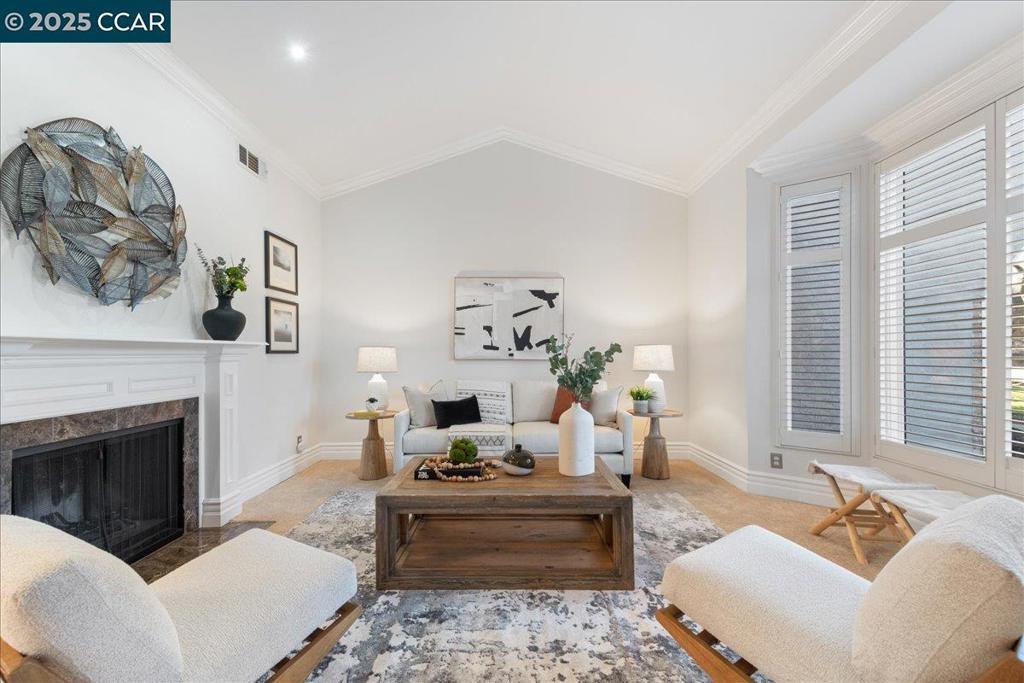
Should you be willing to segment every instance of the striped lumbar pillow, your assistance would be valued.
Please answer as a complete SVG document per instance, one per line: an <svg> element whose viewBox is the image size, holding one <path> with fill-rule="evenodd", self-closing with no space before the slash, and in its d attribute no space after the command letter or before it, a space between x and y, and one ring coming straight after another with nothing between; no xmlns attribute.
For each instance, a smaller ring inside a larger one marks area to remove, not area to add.
<svg viewBox="0 0 1024 683"><path fill-rule="evenodd" d="M482 422L496 424L512 424L512 404L511 387L510 382L466 380L458 380L456 386L456 399L464 398L475 395L478 401Z"/></svg>

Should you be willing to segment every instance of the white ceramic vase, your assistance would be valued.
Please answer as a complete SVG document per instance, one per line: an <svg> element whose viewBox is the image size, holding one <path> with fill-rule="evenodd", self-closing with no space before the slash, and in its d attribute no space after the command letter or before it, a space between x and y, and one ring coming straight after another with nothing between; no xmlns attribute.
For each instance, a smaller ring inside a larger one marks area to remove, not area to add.
<svg viewBox="0 0 1024 683"><path fill-rule="evenodd" d="M583 476L591 474L595 471L594 426L593 416L575 401L559 418L559 472L566 476Z"/></svg>

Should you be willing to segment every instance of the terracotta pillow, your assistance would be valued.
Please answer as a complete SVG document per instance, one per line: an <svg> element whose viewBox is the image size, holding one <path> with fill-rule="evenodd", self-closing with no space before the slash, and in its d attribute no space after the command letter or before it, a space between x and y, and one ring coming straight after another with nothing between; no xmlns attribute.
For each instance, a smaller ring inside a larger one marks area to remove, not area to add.
<svg viewBox="0 0 1024 683"><path fill-rule="evenodd" d="M574 393L559 385L555 398L554 406L550 420L551 423L558 423L561 414L570 408L575 399Z"/></svg>

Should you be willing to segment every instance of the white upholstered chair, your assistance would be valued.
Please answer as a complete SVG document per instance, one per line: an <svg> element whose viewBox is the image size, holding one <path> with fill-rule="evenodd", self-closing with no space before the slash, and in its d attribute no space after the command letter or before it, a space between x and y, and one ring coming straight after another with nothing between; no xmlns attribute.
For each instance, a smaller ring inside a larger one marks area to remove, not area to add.
<svg viewBox="0 0 1024 683"><path fill-rule="evenodd" d="M123 561L77 538L33 520L6 515L0 517L0 671L8 683L58 681L226 682L255 680L271 670L273 681L302 681L358 616L361 609L350 601L356 591L356 570L350 561L263 530L251 530L206 553L148 585ZM302 648L293 658L288 654Z"/></svg>
<svg viewBox="0 0 1024 683"><path fill-rule="evenodd" d="M924 528L888 562L872 583L791 542L759 527L747 526L673 561L666 569L661 590L671 604L658 611L658 620L715 681L748 681L755 670L779 682L821 683L867 681L875 683L990 681L1024 681L1019 642L1024 629L1024 503L996 494L962 505ZM720 641L742 657L738 662L729 661L711 647ZM683 614L702 628L696 633L680 621Z"/></svg>

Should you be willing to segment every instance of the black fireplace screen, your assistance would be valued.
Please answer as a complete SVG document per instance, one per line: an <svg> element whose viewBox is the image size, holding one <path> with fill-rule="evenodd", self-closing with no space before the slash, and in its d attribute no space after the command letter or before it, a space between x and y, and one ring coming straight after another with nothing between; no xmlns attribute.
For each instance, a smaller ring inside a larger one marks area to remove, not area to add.
<svg viewBox="0 0 1024 683"><path fill-rule="evenodd" d="M108 551L127 562L133 562L183 534L182 447L183 420L175 420L151 425L14 451L12 465L12 513L44 522Z"/></svg>

